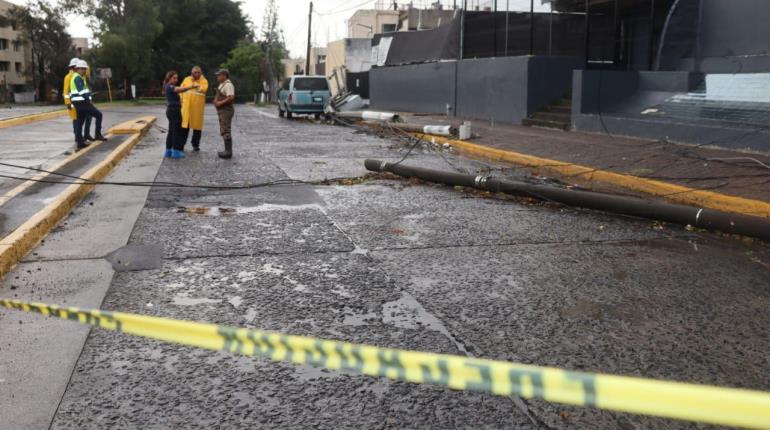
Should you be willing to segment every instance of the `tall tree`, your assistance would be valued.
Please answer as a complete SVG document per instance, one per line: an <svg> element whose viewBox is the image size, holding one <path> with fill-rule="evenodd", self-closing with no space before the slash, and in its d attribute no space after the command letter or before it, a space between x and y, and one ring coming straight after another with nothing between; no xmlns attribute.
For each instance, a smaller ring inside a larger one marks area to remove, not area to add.
<svg viewBox="0 0 770 430"><path fill-rule="evenodd" d="M130 97L130 85L134 80L151 79L154 75L151 62L153 43L162 30L162 25L159 20L159 9L152 0L66 0L65 4L89 18L91 27L99 43L92 54L102 66L112 68L115 78L126 80L126 96Z"/></svg>
<svg viewBox="0 0 770 430"><path fill-rule="evenodd" d="M265 56L263 48L258 44L251 42L244 42L231 51L229 57L221 66L230 71L232 80L238 85L238 93L242 95L252 95L262 91L262 82L268 78L263 67L261 67L265 62Z"/></svg>
<svg viewBox="0 0 770 430"><path fill-rule="evenodd" d="M8 19L16 25L20 32L19 42L27 45L31 51L32 61L26 72L32 77L39 98L44 100L48 85L58 88L67 69L69 59L74 55L71 38L66 29L67 24L61 9L43 0L30 0L26 6L16 6L10 9Z"/></svg>
<svg viewBox="0 0 770 430"><path fill-rule="evenodd" d="M98 43L93 55L101 65L112 68L120 78L137 81L147 87L161 79L165 72L172 69L184 73L194 65L200 65L208 75L227 59L228 55L241 41L253 39L249 21L241 9L240 3L232 0L63 0L67 5L89 19Z"/></svg>
<svg viewBox="0 0 770 430"><path fill-rule="evenodd" d="M252 40L253 35L250 29L250 23L240 8L240 4L229 0L156 0L160 6L160 20L163 25L163 31L153 45L153 68L160 74L171 69L186 71L193 65L201 66L205 73L210 73L227 59L228 53L236 47L240 42Z"/></svg>

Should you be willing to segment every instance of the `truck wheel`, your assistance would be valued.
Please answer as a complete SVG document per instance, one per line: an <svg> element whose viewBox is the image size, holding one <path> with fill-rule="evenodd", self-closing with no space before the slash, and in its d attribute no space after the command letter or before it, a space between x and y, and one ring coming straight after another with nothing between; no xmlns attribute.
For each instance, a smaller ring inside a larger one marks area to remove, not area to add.
<svg viewBox="0 0 770 430"><path fill-rule="evenodd" d="M279 106L279 117L283 118L285 115L285 111L283 111Z"/></svg>
<svg viewBox="0 0 770 430"><path fill-rule="evenodd" d="M288 119L292 119L293 117L293 113L290 111L286 111L286 118Z"/></svg>
<svg viewBox="0 0 770 430"><path fill-rule="evenodd" d="M320 119L321 115L320 113L316 113L314 114L314 118L317 122Z"/></svg>

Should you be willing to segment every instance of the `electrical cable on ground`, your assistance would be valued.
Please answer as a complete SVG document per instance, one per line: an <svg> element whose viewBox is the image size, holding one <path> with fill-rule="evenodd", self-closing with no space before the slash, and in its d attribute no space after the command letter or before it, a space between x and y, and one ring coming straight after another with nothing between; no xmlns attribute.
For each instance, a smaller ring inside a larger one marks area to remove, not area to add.
<svg viewBox="0 0 770 430"><path fill-rule="evenodd" d="M354 177L345 177L327 178L322 180L312 181L308 181L292 179L282 179L255 184L235 185L222 185L206 184L198 185L169 182L150 181L146 182L125 182L103 181L95 181L72 175L25 166L16 165L8 163L0 163L0 165L22 169L31 170L52 175L64 177L73 180L53 180L41 178L34 178L11 175L0 174L0 178L24 181L55 184L77 184L121 186L134 187L167 188L185 188L219 190L229 190L252 189L273 186L298 185L327 185L333 183L361 179Z"/></svg>

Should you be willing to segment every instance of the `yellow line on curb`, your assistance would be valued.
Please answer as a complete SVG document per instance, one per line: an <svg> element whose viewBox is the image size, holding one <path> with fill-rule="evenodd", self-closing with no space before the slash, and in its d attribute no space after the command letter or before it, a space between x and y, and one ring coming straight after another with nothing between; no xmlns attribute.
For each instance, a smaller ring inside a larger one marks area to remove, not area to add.
<svg viewBox="0 0 770 430"><path fill-rule="evenodd" d="M156 118L152 116L144 116L139 118L120 123L110 128L107 133L108 137L116 135L121 135L139 133L143 133L144 128L153 123ZM4 195L0 197L0 207L16 196L20 194L40 180L50 176L50 173L45 172L41 172L9 191ZM98 141L79 151L75 152L61 161L45 169L53 172L57 171L66 165L90 152L104 142Z"/></svg>
<svg viewBox="0 0 770 430"><path fill-rule="evenodd" d="M32 186L38 181L46 178L52 174L45 172L41 172L22 183L9 191L4 195L0 197L0 207L13 198ZM73 153L59 162L51 166L45 169L54 173L71 162L85 155L103 143L104 142L98 141L79 151Z"/></svg>
<svg viewBox="0 0 770 430"><path fill-rule="evenodd" d="M65 109L61 110L58 110L21 116L17 117L0 120L0 129L3 129L32 123L51 119L66 115L69 112Z"/></svg>
<svg viewBox="0 0 770 430"><path fill-rule="evenodd" d="M495 161L503 161L527 167L541 169L557 175L569 176L583 181L605 183L631 190L657 196L673 202L751 216L770 217L770 203L762 201L726 195L710 191L700 190L665 182L601 170L585 166L509 151L492 148L468 142L450 139L439 136L427 135L431 139L440 144L447 143L465 154ZM410 133L416 137L426 137L421 133Z"/></svg>
<svg viewBox="0 0 770 430"><path fill-rule="evenodd" d="M96 185L84 183L70 185L49 204L43 208L15 230L0 241L0 279L6 274L56 226ZM130 151L141 139L148 130L153 121L145 122L142 131L133 135L114 150L103 160L80 177L93 181L100 181L109 174L112 170Z"/></svg>
<svg viewBox="0 0 770 430"><path fill-rule="evenodd" d="M133 120L128 121L115 125L109 129L109 132L116 135L120 135L140 133L149 125L151 125L156 119L156 117L147 115Z"/></svg>

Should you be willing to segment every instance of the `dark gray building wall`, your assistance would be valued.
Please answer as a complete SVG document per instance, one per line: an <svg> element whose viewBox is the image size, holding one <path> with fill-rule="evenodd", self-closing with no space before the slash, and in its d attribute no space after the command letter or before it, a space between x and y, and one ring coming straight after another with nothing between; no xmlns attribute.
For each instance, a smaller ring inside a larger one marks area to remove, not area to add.
<svg viewBox="0 0 770 430"><path fill-rule="evenodd" d="M698 81L698 75L687 72L634 72L592 71L576 70L574 74L573 89L572 126L573 130L607 134L703 145L710 145L730 149L746 150L765 153L770 153L770 129L731 127L730 126L643 117L639 114L643 109L660 103L675 94L691 91Z"/></svg>
<svg viewBox="0 0 770 430"><path fill-rule="evenodd" d="M373 69L369 77L372 108L411 112L446 113L446 105L455 106L454 92L455 88L454 74L457 67L457 100L456 113L459 117L520 124L522 120L557 99L570 94L573 70L583 65L580 59L568 57L537 57L521 56L517 57L475 59L463 60L458 63L450 62L378 68Z"/></svg>
<svg viewBox="0 0 770 430"><path fill-rule="evenodd" d="M372 109L389 110L408 112L445 113L447 104L454 106L454 97L455 75L456 66L455 62L443 62L401 66L372 68L370 72L370 101Z"/></svg>
<svg viewBox="0 0 770 430"><path fill-rule="evenodd" d="M638 71L575 70L573 78L573 90L572 95L573 117L582 114L615 112L616 113L637 114L643 109L660 103L677 93L687 92L693 89L696 84L695 76L688 72L660 72Z"/></svg>
<svg viewBox="0 0 770 430"><path fill-rule="evenodd" d="M663 48L670 47L679 47L690 44L689 52L693 55L687 55L674 62L674 69L706 73L747 73L770 72L770 0L687 0L691 2L700 1L699 19L694 19L692 36L687 40L683 40L684 36L677 31L677 26L683 21L690 22L690 3L681 2L678 10L674 12L673 28L669 29Z"/></svg>
<svg viewBox="0 0 770 430"><path fill-rule="evenodd" d="M702 20L699 52L705 68L700 71L707 73L770 71L767 67L770 57L770 1L764 0L703 0ZM705 70L711 68L720 70ZM713 67L721 64L722 67Z"/></svg>
<svg viewBox="0 0 770 430"><path fill-rule="evenodd" d="M573 57L553 57L535 56L529 57L527 99L527 115L530 116L559 98L571 97L573 74L574 70L581 69L584 63L582 59Z"/></svg>
<svg viewBox="0 0 770 430"><path fill-rule="evenodd" d="M457 117L490 120L515 123L527 116L527 93L529 57L508 57L493 59L474 59L461 61L459 65L458 84Z"/></svg>

